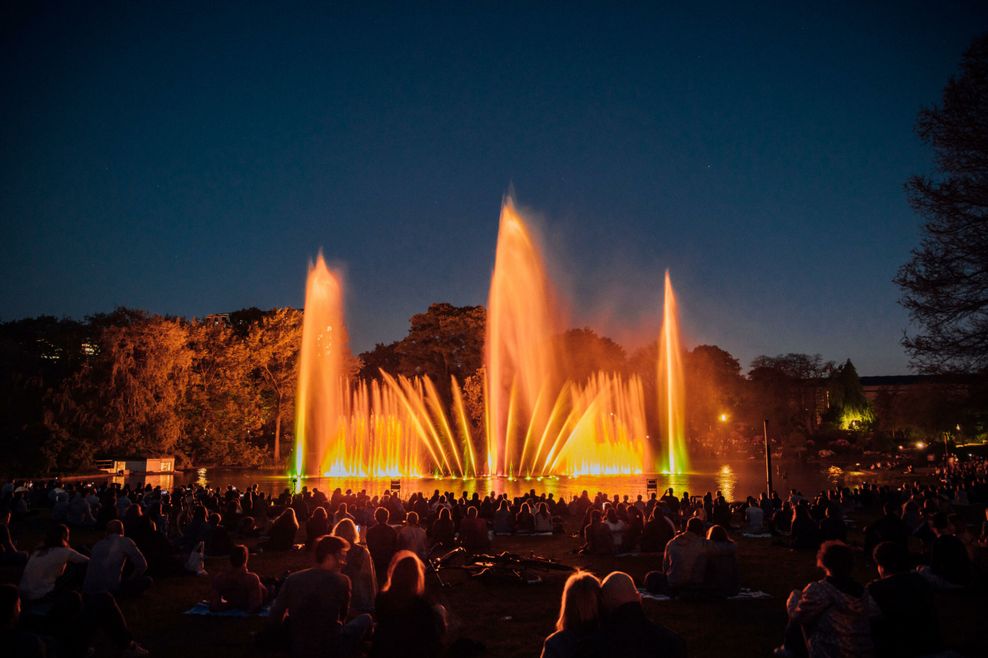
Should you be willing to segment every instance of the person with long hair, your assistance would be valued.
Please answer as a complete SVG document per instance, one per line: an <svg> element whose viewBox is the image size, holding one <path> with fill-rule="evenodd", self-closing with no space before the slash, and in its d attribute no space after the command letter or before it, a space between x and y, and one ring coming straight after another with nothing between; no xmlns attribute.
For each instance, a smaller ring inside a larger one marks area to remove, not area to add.
<svg viewBox="0 0 988 658"><path fill-rule="evenodd" d="M559 614L556 624L556 631L545 639L540 658L572 658L587 654L592 647L600 627L601 619L601 584L597 577L588 572L578 571L570 576L565 583L562 594Z"/></svg>
<svg viewBox="0 0 988 658"><path fill-rule="evenodd" d="M431 536L433 546L440 546L446 548L453 547L456 530L449 507L440 507L438 517L433 523L429 533Z"/></svg>
<svg viewBox="0 0 988 658"><path fill-rule="evenodd" d="M69 564L85 565L89 561L88 557L77 552L69 546L69 528L63 524L55 524L48 529L42 546L31 554L25 566L19 586L21 597L25 602L33 603L53 594L60 577L65 573Z"/></svg>
<svg viewBox="0 0 988 658"><path fill-rule="evenodd" d="M373 561L367 548L358 544L358 532L353 520L349 518L343 518L334 526L332 535L346 540L350 545L346 561L342 569L342 573L351 579L351 608L357 612L367 612L373 610L374 602L377 591L377 581Z"/></svg>
<svg viewBox="0 0 988 658"><path fill-rule="evenodd" d="M445 625L445 617L441 608L431 604L425 596L425 581L424 564L413 551L401 550L394 555L387 571L387 579L375 601L377 625L370 654L372 658L429 658L441 655Z"/></svg>
<svg viewBox="0 0 988 658"><path fill-rule="evenodd" d="M537 510L534 515L534 531L537 533L551 533L553 529L553 525L552 516L549 511L548 506L546 502L542 502L537 505Z"/></svg>
<svg viewBox="0 0 988 658"><path fill-rule="evenodd" d="M291 507L287 507L273 522L267 533L268 537L268 541L263 547L270 550L289 550L293 547L299 527L295 509Z"/></svg>
<svg viewBox="0 0 988 658"><path fill-rule="evenodd" d="M328 515L326 509L321 506L317 506L312 512L309 518L306 522L306 550L310 550L314 547L314 543L316 539L329 533L329 524Z"/></svg>

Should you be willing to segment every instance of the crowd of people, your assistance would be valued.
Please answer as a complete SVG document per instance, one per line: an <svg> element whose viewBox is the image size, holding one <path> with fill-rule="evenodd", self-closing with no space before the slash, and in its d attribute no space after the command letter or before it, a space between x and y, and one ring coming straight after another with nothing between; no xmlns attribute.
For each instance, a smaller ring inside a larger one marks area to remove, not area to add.
<svg viewBox="0 0 988 658"><path fill-rule="evenodd" d="M544 643L543 656L683 656L686 643L672 631L648 620L641 608L641 593L696 599L736 596L742 585L735 540L738 535L766 536L789 549L815 551L824 578L794 592L787 603L788 621L780 656L927 655L941 648L932 592L971 589L982 575L974 553L988 544L988 520L978 529L963 511L980 508L988 499L987 462L975 459L942 467L931 480L900 485L828 489L809 499L794 490L784 497L774 492L730 504L719 491L695 497L671 490L637 497L583 493L568 500L532 490L520 496L490 493L416 492L406 497L392 490L381 494L304 487L269 496L255 484L246 488L195 486L167 489L106 483L7 482L0 489L0 567L19 573L17 584L0 587L4 631L0 643L26 656L85 656L98 630L125 656L148 653L132 636L118 601L143 595L159 579L203 572L205 558L223 557L227 566L217 571L212 562L210 610L268 611L268 624L257 643L300 656L437 656L446 645L446 610L429 598L425 584L430 555L459 545L468 553L491 551L502 535L549 535L575 529L579 551L589 556L654 555L654 568L638 583L619 570L600 580L589 572L577 571L565 584L556 630ZM850 514L881 507L882 515L863 529L865 555L877 568L876 580L865 587L852 579L853 549L846 543ZM249 566L251 552L297 551L309 554L313 567L278 577L253 573ZM19 549L18 529L40 515L51 517L42 543L31 551ZM88 547L73 546L70 532L80 528L102 528L103 538Z"/></svg>

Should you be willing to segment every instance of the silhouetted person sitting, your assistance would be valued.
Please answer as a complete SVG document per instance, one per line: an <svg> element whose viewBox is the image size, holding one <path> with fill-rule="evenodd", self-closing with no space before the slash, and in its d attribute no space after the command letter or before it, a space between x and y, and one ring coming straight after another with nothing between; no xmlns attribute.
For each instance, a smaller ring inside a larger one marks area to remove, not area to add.
<svg viewBox="0 0 988 658"><path fill-rule="evenodd" d="M613 536L610 530L603 520L600 510L593 510L591 513L590 522L584 529L584 544L583 551L590 554L597 555L613 555L616 549L613 540Z"/></svg>
<svg viewBox="0 0 988 658"><path fill-rule="evenodd" d="M642 607L640 595L631 577L624 572L612 572L601 583L601 596L603 607L603 622L595 644L596 654L602 658L677 658L686 656L686 648L684 640L672 631L648 619Z"/></svg>
<svg viewBox="0 0 988 658"><path fill-rule="evenodd" d="M430 532L433 545L449 548L453 546L455 535L455 528L449 508L444 507L440 509L438 517L433 523Z"/></svg>
<svg viewBox="0 0 988 658"><path fill-rule="evenodd" d="M515 528L518 533L529 533L534 532L535 526L535 521L529 503L523 503L515 519Z"/></svg>
<svg viewBox="0 0 988 658"><path fill-rule="evenodd" d="M212 596L210 602L210 609L214 611L229 609L243 610L252 613L260 610L267 596L267 589L262 583L259 577L248 569L248 561L249 553L247 547L242 545L234 545L229 556L231 569L218 573L212 580Z"/></svg>
<svg viewBox="0 0 988 658"><path fill-rule="evenodd" d="M707 567L705 581L705 589L713 595L727 597L736 595L740 588L737 557L737 546L730 538L726 530L717 524L708 529L707 538Z"/></svg>
<svg viewBox="0 0 988 658"><path fill-rule="evenodd" d="M827 506L825 510L824 517L819 524L819 536L822 541L830 541L834 540L841 541L846 541L847 535L846 525L839 515L835 514L832 506Z"/></svg>
<svg viewBox="0 0 988 658"><path fill-rule="evenodd" d="M487 551L490 547L490 537L486 521L480 518L477 507L472 506L467 509L466 516L461 522L460 529L460 538L463 548L470 553L477 553Z"/></svg>
<svg viewBox="0 0 988 658"><path fill-rule="evenodd" d="M83 585L83 591L87 594L106 592L116 595L138 595L152 585L152 580L145 575L148 566L146 559L133 540L124 536L124 524L118 520L112 520L107 524L106 536L93 546ZM124 578L125 568L129 564L130 568L128 575Z"/></svg>
<svg viewBox="0 0 988 658"><path fill-rule="evenodd" d="M554 632L545 639L540 658L578 658L595 656L596 644L601 622L601 605L600 582L594 575L588 572L579 571L569 576L564 586L559 613Z"/></svg>
<svg viewBox="0 0 988 658"><path fill-rule="evenodd" d="M785 655L807 655L811 658L860 657L872 656L874 652L870 623L878 610L866 589L852 578L853 552L847 545L837 540L823 543L817 554L817 566L825 571L825 578L809 583L802 591L793 590L787 602L790 623L787 629L784 649L775 653Z"/></svg>
<svg viewBox="0 0 988 658"><path fill-rule="evenodd" d="M366 536L366 543L375 565L375 573L380 574L386 574L391 560L397 549L397 531L388 524L390 517L388 509L382 506L377 508L374 513L376 524L367 529Z"/></svg>
<svg viewBox="0 0 988 658"><path fill-rule="evenodd" d="M936 513L929 524L935 537L930 548L930 567L924 567L919 570L935 587L943 589L965 587L971 583L972 575L971 562L965 546L962 541L955 536L955 528L945 513Z"/></svg>
<svg viewBox="0 0 988 658"><path fill-rule="evenodd" d="M21 611L20 600L17 588L12 585L0 585L0 651L5 655L21 658L45 658L47 654L47 647L38 636L23 630L20 626L20 617Z"/></svg>
<svg viewBox="0 0 988 658"><path fill-rule="evenodd" d="M880 543L888 541L900 544L905 548L908 542L910 531L900 517L900 511L898 506L892 503L884 503L883 508L883 516L867 526L864 530L865 546L864 545L866 555L872 556L874 550Z"/></svg>
<svg viewBox="0 0 988 658"><path fill-rule="evenodd" d="M656 593L675 594L691 591L702 591L705 583L707 563L707 542L704 536L704 525L701 519L693 517L687 523L686 531L677 534L665 547L662 572L653 571L646 574L645 585L648 591Z"/></svg>
<svg viewBox="0 0 988 658"><path fill-rule="evenodd" d="M356 654L360 643L372 624L371 616L363 614L344 624L349 610L351 587L350 580L340 572L349 548L349 543L339 537L325 536L317 541L315 551L316 566L288 575L271 607L270 622L274 627L287 629L289 651L293 658L323 658L327 656L345 658Z"/></svg>
<svg viewBox="0 0 988 658"><path fill-rule="evenodd" d="M507 500L502 499L494 515L494 530L495 534L504 535L512 534L514 531L514 516L511 511Z"/></svg>
<svg viewBox="0 0 988 658"><path fill-rule="evenodd" d="M641 540L641 552L655 553L664 551L666 544L676 535L676 529L672 522L662 513L661 509L657 505L653 510L650 519L644 528Z"/></svg>
<svg viewBox="0 0 988 658"><path fill-rule="evenodd" d="M69 546L69 529L65 525L57 524L49 528L42 547L31 554L22 574L19 588L22 599L31 604L56 594L56 585L64 585L64 581L59 582L69 564L83 565L89 562L89 558L77 552Z"/></svg>
<svg viewBox="0 0 988 658"><path fill-rule="evenodd" d="M268 541L264 544L264 548L270 550L289 550L294 546L295 540L299 527L295 511L292 507L288 507L274 520L267 533Z"/></svg>
<svg viewBox="0 0 988 658"><path fill-rule="evenodd" d="M442 642L445 631L445 619L441 609L431 604L424 596L425 582L423 562L412 552L404 550L396 553L388 569L386 581L376 599L375 606L377 625L370 654L372 658L432 658L440 655L442 651Z"/></svg>
<svg viewBox="0 0 988 658"><path fill-rule="evenodd" d="M790 547L798 549L817 549L820 545L818 524L814 521L809 512L809 509L805 501L800 501L796 506L794 510L790 536Z"/></svg>
<svg viewBox="0 0 988 658"><path fill-rule="evenodd" d="M423 561L428 559L429 549L426 531L419 526L419 515L415 512L409 512L406 517L405 524L398 532L398 538L397 545L399 549L410 550L420 557Z"/></svg>
<svg viewBox="0 0 988 658"><path fill-rule="evenodd" d="M869 592L881 612L881 616L874 620L873 627L876 654L879 658L916 657L934 653L941 648L940 636L932 586L920 574L911 570L908 552L899 542L888 541L879 544L874 550L873 557L878 569L879 578L868 585Z"/></svg>
<svg viewBox="0 0 988 658"><path fill-rule="evenodd" d="M0 566L14 566L19 567L25 565L30 555L25 551L18 550L11 536L9 528L7 524L0 524Z"/></svg>
<svg viewBox="0 0 988 658"><path fill-rule="evenodd" d="M358 544L358 535L356 527L352 519L345 518L336 524L332 534L347 541L350 546L346 561L341 570L351 581L351 609L356 612L368 612L373 610L375 598L377 594L378 587L375 568L370 554L367 548Z"/></svg>
<svg viewBox="0 0 988 658"><path fill-rule="evenodd" d="M310 517L306 523L306 549L311 550L314 546L315 540L322 536L329 534L330 530L328 515L325 508L321 506L317 506L312 512Z"/></svg>

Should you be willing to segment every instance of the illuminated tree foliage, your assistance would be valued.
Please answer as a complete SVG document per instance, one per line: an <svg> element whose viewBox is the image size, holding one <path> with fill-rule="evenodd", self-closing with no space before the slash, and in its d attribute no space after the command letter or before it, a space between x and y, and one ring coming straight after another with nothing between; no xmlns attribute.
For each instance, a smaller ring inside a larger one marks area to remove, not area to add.
<svg viewBox="0 0 988 658"><path fill-rule="evenodd" d="M934 150L937 171L935 177L915 176L906 184L910 203L925 219L921 243L894 279L904 292L901 301L920 331L904 337L903 342L915 368L925 372L985 371L988 367L988 34L975 40L963 57L960 74L946 84L941 105L921 110L916 131Z"/></svg>

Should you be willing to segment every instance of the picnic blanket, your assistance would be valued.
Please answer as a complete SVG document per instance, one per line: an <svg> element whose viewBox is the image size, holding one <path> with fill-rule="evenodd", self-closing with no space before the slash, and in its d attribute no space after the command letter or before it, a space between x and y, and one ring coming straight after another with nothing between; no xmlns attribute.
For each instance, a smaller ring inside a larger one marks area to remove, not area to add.
<svg viewBox="0 0 988 658"><path fill-rule="evenodd" d="M765 592L746 588L741 588L738 594L731 597L727 597L727 600L746 600L771 598L771 595ZM674 599L671 596L651 593L643 589L638 589L643 599L648 599L658 601L669 601Z"/></svg>
<svg viewBox="0 0 988 658"><path fill-rule="evenodd" d="M247 611L235 609L230 609L219 611L212 611L209 606L209 602L204 600L199 602L189 609L184 612L185 615L222 617L235 618L245 618L254 616L263 617L269 616L270 607L266 606L256 613L248 613Z"/></svg>

